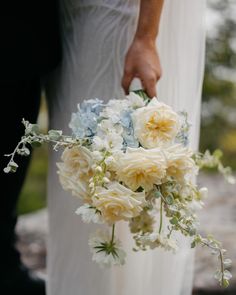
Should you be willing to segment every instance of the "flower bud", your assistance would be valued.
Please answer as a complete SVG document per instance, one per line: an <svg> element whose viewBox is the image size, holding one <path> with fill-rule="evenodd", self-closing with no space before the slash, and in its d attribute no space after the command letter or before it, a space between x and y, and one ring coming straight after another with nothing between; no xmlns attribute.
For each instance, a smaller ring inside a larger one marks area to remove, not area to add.
<svg viewBox="0 0 236 295"><path fill-rule="evenodd" d="M202 187L199 191L200 196L202 199L206 199L208 196L208 189L206 187Z"/></svg>

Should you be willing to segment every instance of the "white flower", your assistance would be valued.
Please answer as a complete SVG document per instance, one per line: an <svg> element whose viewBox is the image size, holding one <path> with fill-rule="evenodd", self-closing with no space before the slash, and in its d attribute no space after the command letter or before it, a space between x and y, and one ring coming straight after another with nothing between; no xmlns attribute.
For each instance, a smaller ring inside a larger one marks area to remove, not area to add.
<svg viewBox="0 0 236 295"><path fill-rule="evenodd" d="M114 150L118 150L122 149L123 145L123 139L122 134L123 130L122 126L118 124L114 125L112 123L109 119L101 121L102 122L98 124L97 136L93 136L93 150L99 150L97 151L105 150L109 150L107 151Z"/></svg>
<svg viewBox="0 0 236 295"><path fill-rule="evenodd" d="M63 189L67 191L71 191L72 195L77 196L84 199L88 199L89 195L89 186L88 188L89 180L93 173L91 168L93 163L92 153L87 148L79 146L76 146L71 148L66 148L63 153L61 158L63 162L57 163L59 178Z"/></svg>
<svg viewBox="0 0 236 295"><path fill-rule="evenodd" d="M129 101L126 99L119 100L117 99L113 99L108 102L106 107L103 110L100 115L100 116L111 120L113 124L114 124L118 123L120 119L120 115L123 110L127 109L129 105Z"/></svg>
<svg viewBox="0 0 236 295"><path fill-rule="evenodd" d="M144 246L147 246L151 248L149 249L154 249L160 247L168 251L172 251L175 253L178 249L178 247L175 240L168 238L161 234L154 232L152 233L147 233L143 235L138 235L136 238L136 240Z"/></svg>
<svg viewBox="0 0 236 295"><path fill-rule="evenodd" d="M128 100L129 105L133 108L136 109L136 108L140 108L145 106L145 102L143 98L133 92L129 92L131 93L126 97Z"/></svg>
<svg viewBox="0 0 236 295"><path fill-rule="evenodd" d="M117 182L109 182L106 187L97 187L95 193L93 197L93 205L101 212L102 216L106 222L110 223L110 224L120 220L127 220L140 214L145 204L145 192L136 193L130 190Z"/></svg>
<svg viewBox="0 0 236 295"><path fill-rule="evenodd" d="M135 136L136 136L144 148L154 148L159 146L164 145L173 141L179 130L180 126L180 120L178 115L170 107L163 103L158 102L156 98L153 98L150 103L146 106L138 109L133 112L132 116L134 127Z"/></svg>
<svg viewBox="0 0 236 295"><path fill-rule="evenodd" d="M89 191L90 191L88 183L89 182L79 176L73 176L69 174L67 174L64 168L63 163L57 163L58 171L60 182L62 186L65 191L70 191L73 196L81 198L89 202L90 196Z"/></svg>
<svg viewBox="0 0 236 295"><path fill-rule="evenodd" d="M146 150L142 148L127 148L126 153L119 153L116 155L117 159L116 160L115 171L117 175L118 180L123 182L130 188L135 191L140 187L144 188L147 191L151 190L154 184L160 184L166 173L166 161L163 152L159 149L154 149Z"/></svg>
<svg viewBox="0 0 236 295"><path fill-rule="evenodd" d="M75 175L73 174L80 175L89 174L90 172L93 161L92 155L90 151L86 148L81 146L73 146L75 147L68 148L68 147L63 151L61 159L62 159L66 172L71 175Z"/></svg>
<svg viewBox="0 0 236 295"><path fill-rule="evenodd" d="M104 232L100 230L99 230L94 234L90 236L89 243L90 249L93 254L93 258L92 256L93 261L97 262L101 267L109 267L113 265L123 265L125 262L126 253L124 251L121 247L121 244L119 240L115 239L114 240L112 244L111 243L111 236L106 232Z"/></svg>
<svg viewBox="0 0 236 295"><path fill-rule="evenodd" d="M197 166L192 158L192 151L185 147L180 144L175 144L166 148L164 151L167 161L167 168L166 172L168 177L169 176L174 177L175 179L179 181L183 181L186 177L191 179L191 177L197 174L198 170Z"/></svg>
<svg viewBox="0 0 236 295"><path fill-rule="evenodd" d="M88 223L92 222L95 223L103 223L101 216L101 214L93 207L89 204L84 204L76 210L76 214L79 215L81 215L83 222Z"/></svg>

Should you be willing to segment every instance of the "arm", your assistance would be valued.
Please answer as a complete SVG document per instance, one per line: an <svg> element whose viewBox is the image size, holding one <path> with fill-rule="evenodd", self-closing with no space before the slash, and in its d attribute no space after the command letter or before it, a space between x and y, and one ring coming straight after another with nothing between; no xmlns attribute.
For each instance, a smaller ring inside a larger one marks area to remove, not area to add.
<svg viewBox="0 0 236 295"><path fill-rule="evenodd" d="M143 88L147 93L150 98L156 96L156 82L160 79L161 75L161 69L160 62L158 54L155 43L159 28L160 19L164 0L141 0L140 8L140 12L138 24L136 33L133 41L126 55L125 61L124 72L122 80L122 86L126 94L129 92L129 87L133 79L136 77L140 79L142 83Z"/></svg>

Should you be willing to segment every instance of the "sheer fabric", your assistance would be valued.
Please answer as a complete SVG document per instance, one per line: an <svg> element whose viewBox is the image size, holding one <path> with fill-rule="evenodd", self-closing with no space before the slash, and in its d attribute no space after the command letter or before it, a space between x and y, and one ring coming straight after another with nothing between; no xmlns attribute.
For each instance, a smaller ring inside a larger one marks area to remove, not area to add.
<svg viewBox="0 0 236 295"><path fill-rule="evenodd" d="M132 251L133 242L128 231L127 224L119 224L118 233L128 254L126 266L120 268L102 269L92 262L87 242L90 235L98 226L84 224L74 212L81 202L63 191L58 180L55 163L59 158L59 154L51 153L48 186L48 196L50 231L48 249L48 295L55 295L171 295L190 295L192 286L193 251L189 249L189 241L181 238L182 249L176 255L159 250L146 252L137 254ZM139 0L61 0L61 18L64 53L63 64L51 78L48 84L47 93L50 103L50 127L60 129L69 132L68 123L72 112L76 110L76 105L84 99L98 97L107 100L111 98L120 98L124 96L120 83L123 67L125 53L131 42L136 28L139 9ZM187 110L192 124L191 137L191 147L198 148L200 103L204 56L204 22L205 0L165 0L159 35L157 42L162 62L163 76L158 85L158 96L160 100L171 105L177 110Z"/></svg>

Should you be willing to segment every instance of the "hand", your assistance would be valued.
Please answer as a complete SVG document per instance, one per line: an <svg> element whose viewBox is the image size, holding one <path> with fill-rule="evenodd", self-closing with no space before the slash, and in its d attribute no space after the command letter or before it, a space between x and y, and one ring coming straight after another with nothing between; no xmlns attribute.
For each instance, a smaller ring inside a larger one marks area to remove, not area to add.
<svg viewBox="0 0 236 295"><path fill-rule="evenodd" d="M152 98L156 95L156 82L160 79L161 75L161 67L159 58L157 50L155 44L155 42L147 40L134 39L134 40L127 53L125 60L124 72L122 80L122 86L126 94L130 93L129 92L129 88L131 83L134 78L139 78L141 81L143 89L144 89L149 97Z"/></svg>

